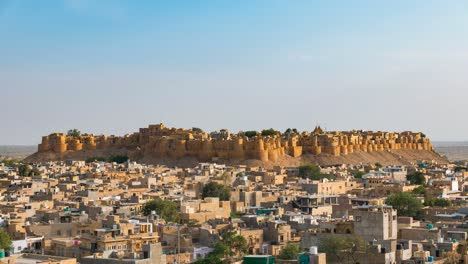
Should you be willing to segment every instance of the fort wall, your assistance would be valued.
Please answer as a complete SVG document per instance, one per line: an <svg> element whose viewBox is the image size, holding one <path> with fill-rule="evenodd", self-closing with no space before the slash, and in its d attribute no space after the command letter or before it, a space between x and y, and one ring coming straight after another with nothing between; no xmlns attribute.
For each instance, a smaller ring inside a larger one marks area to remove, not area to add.
<svg viewBox="0 0 468 264"><path fill-rule="evenodd" d="M318 127L312 132L293 133L265 136L257 135L249 138L242 132L233 135L226 130L209 133L199 131L171 128L167 128L162 124L158 125L151 125L147 128L141 128L138 132L120 137L86 134L75 137L60 133L55 133L42 137L42 141L38 148L38 152L51 152L60 154L72 152L101 149L126 149L130 151L158 158L180 159L186 157L194 157L201 161L210 161L214 159L231 160L257 159L263 161L276 161L285 155L299 157L306 154L340 156L360 151L364 152L387 151L403 149L426 150L432 150L432 145L430 141L424 134L417 132L404 132L400 133L388 132L357 131L327 132Z"/></svg>

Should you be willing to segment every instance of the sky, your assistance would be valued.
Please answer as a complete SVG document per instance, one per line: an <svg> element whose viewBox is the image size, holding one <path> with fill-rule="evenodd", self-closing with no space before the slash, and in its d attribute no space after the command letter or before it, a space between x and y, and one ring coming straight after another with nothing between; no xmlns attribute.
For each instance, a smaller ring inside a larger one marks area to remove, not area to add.
<svg viewBox="0 0 468 264"><path fill-rule="evenodd" d="M198 127L210 131L226 128L234 132L242 130L260 130L264 128L312 130L317 124L328 130L344 130L423 131L430 139L449 141L468 140L468 15L468 2L455 0L434 1L428 0L355 1L271 0L206 1L172 0L168 1L66 0L32 1L22 0L0 0L0 107L2 116L0 124L0 145L27 145L40 143L41 136L74 128L89 133L123 135L152 124L163 123L170 127Z"/></svg>

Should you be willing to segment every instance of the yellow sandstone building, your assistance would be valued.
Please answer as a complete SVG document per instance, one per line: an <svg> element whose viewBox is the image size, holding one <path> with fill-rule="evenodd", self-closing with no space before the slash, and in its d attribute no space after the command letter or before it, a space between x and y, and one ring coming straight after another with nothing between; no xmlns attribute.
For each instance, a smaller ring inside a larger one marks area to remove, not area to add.
<svg viewBox="0 0 468 264"><path fill-rule="evenodd" d="M284 155L297 157L307 154L318 155L322 154L334 156L346 155L355 152L368 152L407 149L418 150L432 150L432 143L423 133L407 132L400 133L363 131L327 132L318 127L311 132L302 132L276 133L272 135L263 136L259 133L253 136L248 136L243 132L232 134L225 130L209 133L196 129L184 129L168 128L161 124L144 127L138 132L120 137L84 134L77 137L66 135L62 133L54 133L48 136L44 136L38 147L38 153L45 153L50 152L60 154L71 152L102 150L125 150L131 158L146 155L156 158L180 159L186 157L193 157L201 161L210 161L218 159L225 160L234 160L257 159L263 161L276 161Z"/></svg>

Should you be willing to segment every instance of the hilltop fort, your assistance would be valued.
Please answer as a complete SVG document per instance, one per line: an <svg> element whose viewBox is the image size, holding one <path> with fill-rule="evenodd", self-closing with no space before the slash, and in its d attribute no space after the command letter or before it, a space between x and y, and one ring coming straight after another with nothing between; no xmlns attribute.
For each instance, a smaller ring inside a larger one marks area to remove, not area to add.
<svg viewBox="0 0 468 264"><path fill-rule="evenodd" d="M305 157L327 157L332 160L337 157L345 157L357 153L366 154L379 153L385 157L385 153L396 153L400 159L406 159L402 154L411 152L413 159L421 158L430 159L437 159L442 158L432 151L432 145L430 141L422 132L378 132L357 130L349 131L325 131L319 127L310 132L301 132L289 129L283 133L271 129L260 132L253 131L241 132L234 134L226 130L222 130L208 133L196 128L190 129L168 128L161 124L141 128L138 132L123 136L110 136L86 134L72 136L61 133L54 133L44 137L38 147L38 152L29 158L43 160L47 157L54 159L59 159L100 155L124 154L133 159L149 161L166 160L178 160L191 158L201 162L208 161L230 161L257 160L262 162L279 163L286 158L291 159Z"/></svg>

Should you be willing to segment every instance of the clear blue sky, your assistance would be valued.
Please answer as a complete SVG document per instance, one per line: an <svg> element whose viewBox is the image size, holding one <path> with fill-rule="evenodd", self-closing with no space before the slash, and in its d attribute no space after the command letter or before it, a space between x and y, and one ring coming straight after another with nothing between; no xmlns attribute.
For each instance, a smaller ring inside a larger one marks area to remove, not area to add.
<svg viewBox="0 0 468 264"><path fill-rule="evenodd" d="M67 0L30 1L0 0L0 84L2 117L0 128L0 144L37 144L41 135L73 128L86 132L122 135L153 123L163 122L170 126L189 128L195 126L208 130L227 128L233 131L274 127L283 130L289 127L310 131L317 123L330 130L366 129L399 131L410 130L422 131L435 140L468 140L468 134L468 31L468 1L397 1L311 1L277 0L145 1Z"/></svg>

